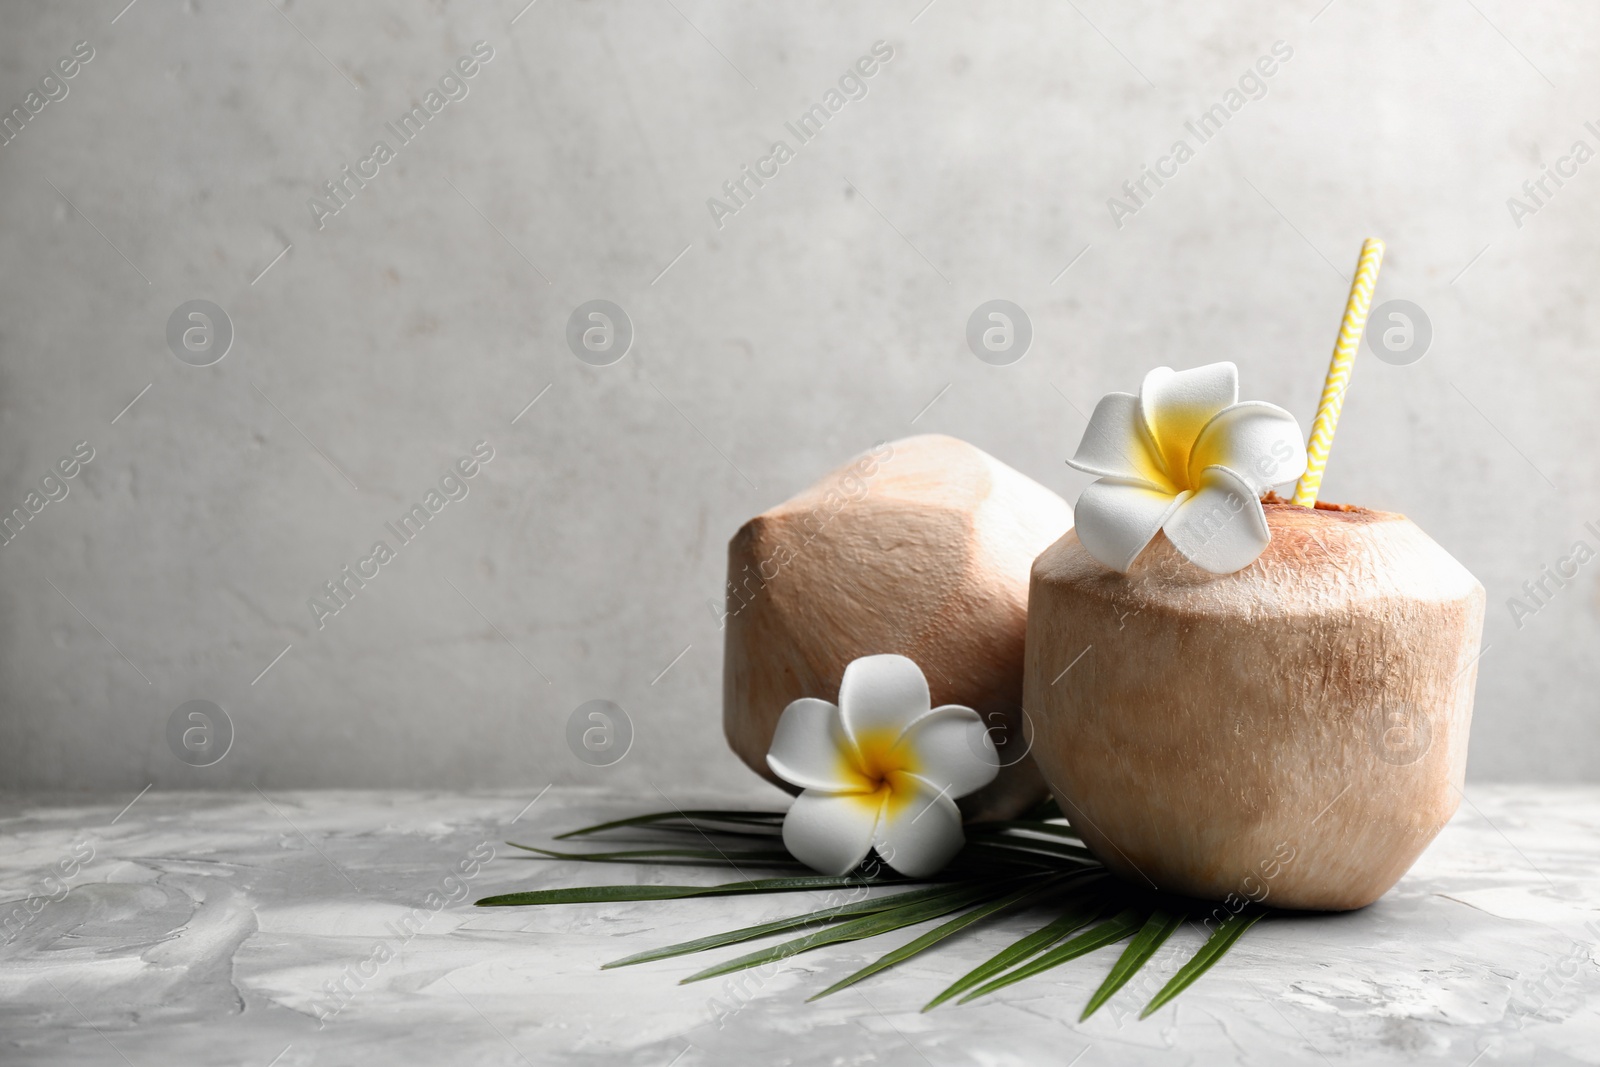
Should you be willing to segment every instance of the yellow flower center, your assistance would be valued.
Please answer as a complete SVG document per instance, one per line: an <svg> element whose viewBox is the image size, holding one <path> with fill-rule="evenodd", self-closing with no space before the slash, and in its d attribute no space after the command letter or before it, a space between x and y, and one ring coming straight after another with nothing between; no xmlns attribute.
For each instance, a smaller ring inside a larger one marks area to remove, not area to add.
<svg viewBox="0 0 1600 1067"><path fill-rule="evenodd" d="M848 793L874 812L887 806L889 814L894 814L910 804L916 793L916 783L905 775L917 772L919 765L911 746L905 743L897 744L898 732L886 729L862 731L857 737L854 751L846 750L838 753L840 777L855 786Z"/></svg>
<svg viewBox="0 0 1600 1067"><path fill-rule="evenodd" d="M1159 418L1150 420L1149 429L1154 439L1154 450L1166 481L1174 492L1199 489L1197 485L1191 484L1191 451L1200 431L1216 412L1211 407L1171 404L1161 410Z"/></svg>

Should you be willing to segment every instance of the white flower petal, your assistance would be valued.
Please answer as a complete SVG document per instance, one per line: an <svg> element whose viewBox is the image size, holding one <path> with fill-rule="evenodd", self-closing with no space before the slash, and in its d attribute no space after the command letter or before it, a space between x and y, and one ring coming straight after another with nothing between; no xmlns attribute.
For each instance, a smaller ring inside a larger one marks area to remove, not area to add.
<svg viewBox="0 0 1600 1067"><path fill-rule="evenodd" d="M911 877L926 877L942 869L964 845L961 816L954 802L942 788L916 775L898 772L893 777L895 796L886 806L877 826L873 844L881 858L896 871Z"/></svg>
<svg viewBox="0 0 1600 1067"><path fill-rule="evenodd" d="M839 707L816 698L801 698L788 705L779 719L767 757L768 766L781 778L795 786L834 792L867 792L876 787L860 771L854 758L854 746L844 731Z"/></svg>
<svg viewBox="0 0 1600 1067"><path fill-rule="evenodd" d="M1270 537L1264 511L1253 487L1233 471L1221 466L1211 466L1202 471L1200 488L1164 523L1163 530L1178 551L1198 566L1213 573L1228 574L1249 566L1268 545Z"/></svg>
<svg viewBox="0 0 1600 1067"><path fill-rule="evenodd" d="M1126 572L1132 562L1190 494L1186 491L1174 494L1153 490L1134 483L1103 479L1085 488L1075 506L1075 529L1084 548L1098 561L1114 570Z"/></svg>
<svg viewBox="0 0 1600 1067"><path fill-rule="evenodd" d="M1000 759L994 744L977 712L961 705L944 705L931 711L908 726L897 745L906 750L915 773L940 788L948 789L947 795L953 798L963 797L990 783L998 774Z"/></svg>
<svg viewBox="0 0 1600 1067"><path fill-rule="evenodd" d="M1141 386L1139 405L1142 419L1171 482L1178 486L1196 487L1187 477L1190 450L1201 430L1217 413L1238 402L1238 370L1232 362L1220 362L1183 371L1160 367L1147 374Z"/></svg>
<svg viewBox="0 0 1600 1067"><path fill-rule="evenodd" d="M1143 425L1139 410L1139 399L1132 394L1114 392L1104 395L1096 406L1073 458L1067 461L1070 466L1093 475L1141 482L1152 488L1172 488Z"/></svg>
<svg viewBox="0 0 1600 1067"><path fill-rule="evenodd" d="M915 662L903 655L881 654L857 658L847 665L840 685L839 700L844 728L858 746L870 735L876 735L890 741L898 737L907 725L931 709L931 699L928 684L922 671Z"/></svg>
<svg viewBox="0 0 1600 1067"><path fill-rule="evenodd" d="M1226 408L1211 419L1196 437L1189 459L1189 485L1199 485L1204 468L1221 465L1236 473L1258 491L1298 479L1306 469L1307 457L1303 434L1294 416L1276 405L1257 401L1244 401Z"/></svg>
<svg viewBox="0 0 1600 1067"><path fill-rule="evenodd" d="M848 873L860 864L872 847L886 793L858 794L831 794L808 789L795 799L784 819L782 833L785 846L795 858L821 873L837 875Z"/></svg>

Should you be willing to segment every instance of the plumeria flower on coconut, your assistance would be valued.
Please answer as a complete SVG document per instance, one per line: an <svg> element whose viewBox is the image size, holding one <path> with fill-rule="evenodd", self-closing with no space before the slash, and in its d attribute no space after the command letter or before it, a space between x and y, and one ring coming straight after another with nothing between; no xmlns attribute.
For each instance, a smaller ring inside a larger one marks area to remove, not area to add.
<svg viewBox="0 0 1600 1067"><path fill-rule="evenodd" d="M932 707L928 683L917 664L905 656L886 654L856 658L844 669L837 705L811 697L789 703L779 720L766 760L775 774L802 790L785 816L782 831L784 844L797 859L820 872L841 875L857 868L873 849L893 869L910 877L925 877L942 869L964 844L961 815L954 801L994 780L1001 761L976 711L960 705Z"/></svg>
<svg viewBox="0 0 1600 1067"><path fill-rule="evenodd" d="M1147 373L1137 396L1114 391L1099 401L1070 466L1100 477L1083 491L1075 507L1075 526L1080 542L1095 560L1123 573L1160 530L1189 561L1210 572L1227 575L1251 564L1265 549L1271 537L1259 496L1270 487L1297 479L1306 470L1307 454L1299 424L1291 414L1271 403L1238 400L1238 372L1233 362L1221 362L1179 372L1163 366Z"/></svg>

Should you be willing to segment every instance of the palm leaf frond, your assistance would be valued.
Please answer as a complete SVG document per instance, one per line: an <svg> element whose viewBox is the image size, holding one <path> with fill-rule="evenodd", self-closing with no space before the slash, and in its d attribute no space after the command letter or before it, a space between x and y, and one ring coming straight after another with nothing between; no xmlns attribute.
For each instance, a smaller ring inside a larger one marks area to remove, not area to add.
<svg viewBox="0 0 1600 1067"><path fill-rule="evenodd" d="M1054 822L1041 820L1019 819L970 824L967 828L968 837L980 836L1007 831L1023 831L1081 840L1081 836L1069 825L1063 822Z"/></svg>
<svg viewBox="0 0 1600 1067"><path fill-rule="evenodd" d="M512 842L506 842L512 847L554 859L599 862L650 863L673 861L693 860L715 866L734 866L740 862L765 865L802 866L787 850L657 848L602 852L574 853L555 851Z"/></svg>
<svg viewBox="0 0 1600 1067"><path fill-rule="evenodd" d="M840 979L809 999L823 998L908 960L981 923L1042 906L1056 911L1050 922L1015 941L950 984L921 1009L927 1011L959 996L963 1004L1124 940L1131 940L1082 1011L1085 1020L1121 990L1153 957L1194 907L1194 901L1125 887L1101 864L1051 799L1020 818L968 826L966 847L934 879L908 879L880 863L845 875L796 874L750 879L740 867L799 868L801 864L778 846L784 812L724 809L673 810L608 821L557 835L556 841L626 830L614 840L634 840L647 847L572 853L511 842L512 846L553 860L729 868L740 880L716 885L604 885L504 893L476 901L482 907L651 901L798 891L849 890L869 894L816 910L641 952L603 965L609 969L692 954L810 927L819 929L702 969L681 981L694 982L767 964L824 946L868 938L940 919L947 920ZM1215 964L1267 910L1253 907L1229 916L1142 1010L1145 1018L1179 995ZM905 891L870 896L870 890L909 886ZM701 838L691 845L682 835Z"/></svg>
<svg viewBox="0 0 1600 1067"><path fill-rule="evenodd" d="M556 836L558 840L587 835L625 827L636 827L675 822L690 824L732 823L744 827L771 827L775 829L781 824L784 813L759 811L706 809L666 811L614 820L566 832Z"/></svg>
<svg viewBox="0 0 1600 1067"><path fill-rule="evenodd" d="M1007 970L1013 966L1058 942L1094 920L1103 911L1104 903L1098 896L1086 894L1084 898L1068 907L1066 911L1044 927L1015 942L950 985L923 1008L925 1012Z"/></svg>
<svg viewBox="0 0 1600 1067"><path fill-rule="evenodd" d="M604 964L602 970L643 963L707 950L809 926L852 918L861 915L887 911L937 897L947 891L946 886L935 886L901 893L891 894L817 910L800 915L650 950Z"/></svg>
<svg viewBox="0 0 1600 1067"><path fill-rule="evenodd" d="M1080 1021L1086 1020L1130 980L1137 971L1147 963L1154 954L1185 919L1185 912L1170 910L1157 906L1151 913L1100 986L1092 996L1080 1017Z"/></svg>
<svg viewBox="0 0 1600 1067"><path fill-rule="evenodd" d="M1174 975L1141 1012L1141 1019L1149 1016L1186 989L1227 953L1245 932L1267 914L1263 909L1251 908L1231 915L1224 919L1197 953Z"/></svg>
<svg viewBox="0 0 1600 1067"><path fill-rule="evenodd" d="M897 876L827 875L812 875L748 880L711 886L692 886L622 885L564 888L518 892L487 897L475 902L479 907L494 907L659 900L712 896L909 884L912 880Z"/></svg>
<svg viewBox="0 0 1600 1067"><path fill-rule="evenodd" d="M974 924L997 915L1035 903L1056 890L1061 883L1057 878L1038 885L1024 886L998 898L982 904L924 934L905 945L890 952L808 999L816 1000L843 989L909 958L956 934Z"/></svg>
<svg viewBox="0 0 1600 1067"><path fill-rule="evenodd" d="M1138 908L1125 908L1107 921L987 983L962 998L963 1003L992 992L1129 937L1143 925L1149 913Z"/></svg>
<svg viewBox="0 0 1600 1067"><path fill-rule="evenodd" d="M887 912L865 916L712 966L682 979L680 984L686 984L766 964L826 945L874 936L939 917L980 902L999 893L993 884L981 885L959 885L936 897Z"/></svg>

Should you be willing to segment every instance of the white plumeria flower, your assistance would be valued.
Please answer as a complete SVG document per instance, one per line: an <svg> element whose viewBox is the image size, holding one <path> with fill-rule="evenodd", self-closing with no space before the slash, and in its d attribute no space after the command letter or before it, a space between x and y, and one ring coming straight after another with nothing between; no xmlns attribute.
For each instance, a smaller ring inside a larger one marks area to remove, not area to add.
<svg viewBox="0 0 1600 1067"><path fill-rule="evenodd" d="M798 860L823 873L842 875L856 868L875 847L881 860L904 875L923 878L940 870L965 844L961 816L954 801L993 781L1001 761L976 711L956 704L932 708L928 684L918 664L902 655L883 654L854 659L843 673L837 706L821 699L802 698L788 705L778 722L767 760L775 774L802 789L782 823L784 844Z"/></svg>
<svg viewBox="0 0 1600 1067"><path fill-rule="evenodd" d="M1232 573L1252 563L1268 545L1270 534L1259 498L1267 488L1299 478L1308 465L1305 443L1297 421L1286 410L1265 402L1238 401L1237 367L1229 361L1183 371L1160 367L1146 375L1138 395L1110 392L1099 401L1070 466L1102 477L1084 490L1075 507L1076 532L1085 549L1100 563L1123 573L1160 530L1193 563L1216 574Z"/></svg>

